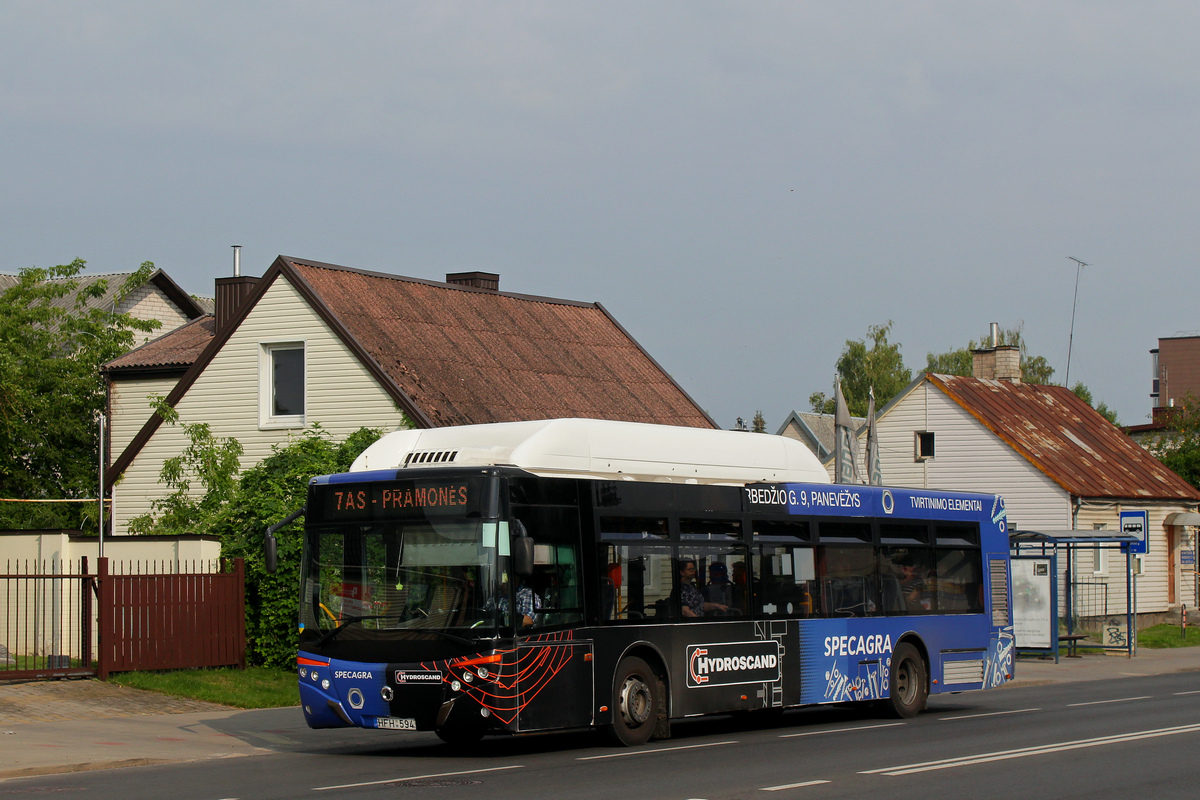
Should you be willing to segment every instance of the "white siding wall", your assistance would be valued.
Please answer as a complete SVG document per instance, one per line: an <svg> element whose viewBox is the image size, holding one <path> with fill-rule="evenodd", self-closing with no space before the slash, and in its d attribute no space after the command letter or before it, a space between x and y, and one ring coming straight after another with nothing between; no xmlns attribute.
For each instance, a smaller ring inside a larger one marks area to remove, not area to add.
<svg viewBox="0 0 1200 800"><path fill-rule="evenodd" d="M188 322L187 316L157 287L150 282L139 287L126 296L117 309L117 313L127 313L136 318L146 320L155 319L162 323L158 329L149 333L135 331L135 346L139 346L147 341L158 337Z"/></svg>
<svg viewBox="0 0 1200 800"><path fill-rule="evenodd" d="M306 424L317 422L338 441L363 426L395 430L403 420L394 402L344 344L284 278L278 278L177 405L181 422L208 422L215 436L236 438L244 448L243 469L269 455L272 448L301 433L300 429L261 429L259 425L259 353L262 343L305 341ZM187 443L178 426L162 425L125 472L122 480L114 489L114 531L122 534L130 518L151 511L151 502L167 493L157 480L163 461L180 453Z"/></svg>
<svg viewBox="0 0 1200 800"><path fill-rule="evenodd" d="M1010 523L1026 529L1041 527L1061 529L1070 527L1070 501L1066 492L946 395L925 381L876 421L880 442L882 480L885 485L995 493L1003 495ZM915 461L914 436L916 431L934 432L935 458L924 461ZM865 460L865 442L864 438L859 449Z"/></svg>
<svg viewBox="0 0 1200 800"><path fill-rule="evenodd" d="M1195 577L1189 568L1180 565L1180 552L1183 548L1181 535L1169 536L1164 521L1169 514L1190 509L1182 506L1139 504L1108 504L1093 506L1085 504L1078 514L1078 529L1091 529L1097 523L1106 523L1109 530L1119 531L1119 512L1147 510L1148 514L1148 553L1142 556L1142 572L1137 581L1137 612L1142 613L1164 612L1182 603L1191 608L1195 608ZM1125 559L1122 553L1110 550L1107 556L1106 575L1092 576L1093 561L1091 555L1084 555L1075 566L1076 580L1104 581L1108 584L1109 606L1124 614L1125 604ZM1174 571L1176 591L1173 604L1169 597L1169 571Z"/></svg>
<svg viewBox="0 0 1200 800"><path fill-rule="evenodd" d="M110 386L110 400L111 408L109 438L112 460L116 460L148 420L153 412L147 398L151 395L166 397L178 381L178 376L162 378L141 378L133 380L114 380Z"/></svg>

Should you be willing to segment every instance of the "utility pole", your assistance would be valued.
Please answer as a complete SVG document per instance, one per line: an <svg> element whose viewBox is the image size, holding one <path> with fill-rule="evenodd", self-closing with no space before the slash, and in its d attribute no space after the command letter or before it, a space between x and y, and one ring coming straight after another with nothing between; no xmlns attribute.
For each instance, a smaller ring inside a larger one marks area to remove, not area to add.
<svg viewBox="0 0 1200 800"><path fill-rule="evenodd" d="M1070 389L1069 378L1069 373L1071 354L1073 343L1073 333L1077 300L1079 279L1081 270L1088 265L1088 264L1074 257L1067 257L1077 263L1077 268L1070 331L1067 364L1064 379L1064 385Z"/></svg>

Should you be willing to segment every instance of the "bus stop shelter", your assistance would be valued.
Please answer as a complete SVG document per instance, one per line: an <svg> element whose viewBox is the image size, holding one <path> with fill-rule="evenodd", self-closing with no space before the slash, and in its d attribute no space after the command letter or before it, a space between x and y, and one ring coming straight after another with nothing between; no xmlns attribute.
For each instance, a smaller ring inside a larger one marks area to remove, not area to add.
<svg viewBox="0 0 1200 800"><path fill-rule="evenodd" d="M1078 642L1086 637L1078 630L1081 617L1100 618L1100 643L1105 649L1123 651L1129 656L1136 655L1136 581L1131 550L1143 541L1138 536L1110 530L1010 530L1014 624L1018 653L1052 653L1057 663L1061 643L1066 643L1069 657L1075 657ZM1085 550L1094 555L1102 551L1125 555L1124 579L1108 576L1102 581L1082 580L1077 573L1080 553ZM1109 601L1109 589L1115 586L1123 588L1124 602L1116 601L1120 608L1113 608ZM1059 630L1060 577L1065 632ZM1060 563L1065 568L1060 576Z"/></svg>

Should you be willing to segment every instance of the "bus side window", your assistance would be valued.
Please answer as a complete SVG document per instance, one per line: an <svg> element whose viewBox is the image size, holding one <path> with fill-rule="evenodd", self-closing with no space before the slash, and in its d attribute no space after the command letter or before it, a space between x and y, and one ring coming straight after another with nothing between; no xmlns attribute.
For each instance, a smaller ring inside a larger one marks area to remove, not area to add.
<svg viewBox="0 0 1200 800"><path fill-rule="evenodd" d="M869 545L822 545L817 548L817 571L820 581L822 601L828 617L861 617L878 615L880 611L880 597L875 549Z"/></svg>
<svg viewBox="0 0 1200 800"><path fill-rule="evenodd" d="M795 546L765 545L757 548L752 560L753 577L752 586L757 615L770 617L807 618L821 615L819 594L816 589L813 549L807 546Z"/></svg>
<svg viewBox="0 0 1200 800"><path fill-rule="evenodd" d="M939 548L936 552L937 559L935 585L936 589L936 609L943 613L979 613L983 611L982 595L981 554L979 550Z"/></svg>
<svg viewBox="0 0 1200 800"><path fill-rule="evenodd" d="M654 545L602 543L599 547L597 563L602 572L599 578L601 610L601 620L612 623L635 623L654 620L674 619L671 597L673 582L671 548L664 545Z"/></svg>

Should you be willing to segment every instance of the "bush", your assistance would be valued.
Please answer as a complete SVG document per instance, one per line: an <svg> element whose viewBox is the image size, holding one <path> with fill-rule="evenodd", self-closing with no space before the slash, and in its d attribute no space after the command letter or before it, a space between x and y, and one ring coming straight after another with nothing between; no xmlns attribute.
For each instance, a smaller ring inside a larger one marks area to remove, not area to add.
<svg viewBox="0 0 1200 800"><path fill-rule="evenodd" d="M248 663L283 668L293 667L298 645L298 611L303 517L277 532L279 562L277 573L270 574L265 571L263 543L266 529L305 504L308 482L314 476L346 471L358 454L382 435L380 430L363 428L350 435L342 444L334 443L328 433L315 426L284 447L276 447L271 456L241 474L233 493L208 532L221 537L223 557L245 559L247 656Z"/></svg>

